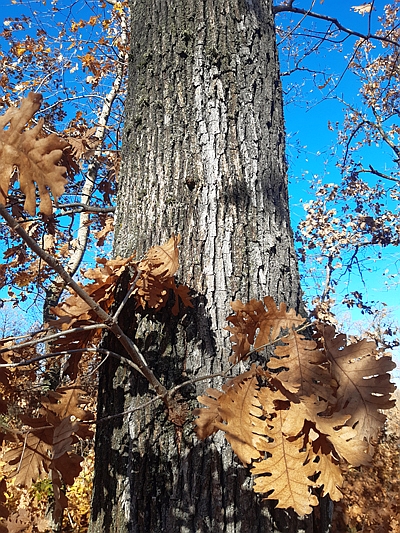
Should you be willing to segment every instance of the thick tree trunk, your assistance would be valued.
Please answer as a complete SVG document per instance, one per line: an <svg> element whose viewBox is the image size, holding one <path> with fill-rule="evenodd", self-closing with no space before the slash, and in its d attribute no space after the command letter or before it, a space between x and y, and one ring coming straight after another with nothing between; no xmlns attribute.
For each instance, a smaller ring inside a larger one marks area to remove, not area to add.
<svg viewBox="0 0 400 533"><path fill-rule="evenodd" d="M270 0L132 0L132 48L122 171L120 177L114 254L126 256L136 249L139 257L151 246L166 241L172 233L182 234L180 281L193 288L195 307L174 318L169 311L139 314L127 309L120 321L137 341L158 378L169 388L186 380L226 369L229 351L228 332L224 329L232 300L258 298L268 294L298 310L302 302L289 218L281 89L273 19ZM96 468L91 533L221 533L317 531L309 520L302 523L290 513L274 511L251 491L251 479L219 434L203 443L195 438L190 410L198 406L196 396L211 386L220 386L221 379L201 381L181 390L180 402L189 412L182 429L170 423L161 401L98 425L96 441ZM142 378L114 360L107 360L101 368L98 417L102 418L139 406L155 396ZM110 338L107 344L116 351L122 349Z"/></svg>

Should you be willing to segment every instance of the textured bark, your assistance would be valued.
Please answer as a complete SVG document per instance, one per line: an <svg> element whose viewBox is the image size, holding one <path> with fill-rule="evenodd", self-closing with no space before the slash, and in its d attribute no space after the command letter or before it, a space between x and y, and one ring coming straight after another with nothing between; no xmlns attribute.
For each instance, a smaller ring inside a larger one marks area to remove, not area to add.
<svg viewBox="0 0 400 533"><path fill-rule="evenodd" d="M302 302L289 218L281 90L271 0L132 0L132 42L124 144L123 165L120 177L114 254L126 256L137 250L139 257L151 246L167 240L173 232L182 234L180 280L193 288L195 307L175 319L167 309L160 314L138 313L127 309L120 322L134 338L162 383L169 388L186 380L226 369L229 350L228 333L225 329L230 300L259 298L267 294L298 309ZM203 443L195 439L190 411L198 405L195 397L210 386L220 386L220 379L199 382L181 390L181 403L189 412L181 428L171 423L161 402L98 425L96 440L96 468L91 533L124 532L137 533L235 533L323 531L313 528L312 519L302 522L289 512L275 512L251 491L251 479L219 434ZM142 378L114 360L107 360L101 368L98 418L133 409L154 396ZM115 352L121 349L112 338L107 343ZM127 289L121 281L121 295Z"/></svg>

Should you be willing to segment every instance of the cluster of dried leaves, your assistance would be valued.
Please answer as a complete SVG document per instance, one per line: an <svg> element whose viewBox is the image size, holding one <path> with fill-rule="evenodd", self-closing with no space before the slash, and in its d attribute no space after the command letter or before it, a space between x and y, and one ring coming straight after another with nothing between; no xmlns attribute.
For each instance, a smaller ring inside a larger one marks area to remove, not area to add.
<svg viewBox="0 0 400 533"><path fill-rule="evenodd" d="M136 307L151 309L158 311L166 306L168 302L174 301L171 307L172 314L178 315L180 302L186 307L192 307L188 286L175 284L174 276L179 267L179 256L178 245L180 240L180 236L173 236L163 245L152 247L147 253L145 258L139 262L134 261L133 256L125 259L119 258L113 260L97 259L98 267L85 271L84 276L92 282L87 285L80 284L94 301L98 303L105 312L109 313L114 302L115 292L119 279L128 268L131 278L130 295L136 302ZM91 346L95 347L99 343L104 325L99 325L98 329L92 327L99 322L95 311L77 295L73 294L52 310L57 319L50 321L50 325L61 331L67 331L74 328L73 348L75 353L71 354L63 372L72 379L76 379L79 372L79 364L85 348ZM53 343L53 350L67 352L71 347L71 336L63 336Z"/></svg>
<svg viewBox="0 0 400 533"><path fill-rule="evenodd" d="M17 416L11 416L10 407L15 404L9 400L17 396L15 387L20 385L20 374L15 378L15 368L0 367L1 396L0 401L0 413L7 422L0 434L6 450L2 457L3 464L2 471L7 479L19 486L29 489L40 480L50 477L55 501L53 519L58 521L62 512L69 504L64 490L73 485L81 470L80 464L84 458L73 451L75 443L92 439L93 434L88 425L95 417L91 411L80 407L85 402L84 393L79 384L82 377L81 365L83 356L88 348L96 349L99 342L104 324L99 324L95 311L74 293L52 310L57 318L50 323L52 328L61 332L51 343L51 350L68 356L64 366L64 377L70 380L68 385L49 392L38 399L33 395L26 406L30 411L37 402L36 416L28 416L21 405ZM98 266L85 272L85 277L92 281L83 288L109 314L113 304L118 280L128 268L133 281L129 291L130 297L135 300L136 306L157 311L170 304L171 313L178 314L181 301L186 306L192 306L188 287L176 284L173 277L179 267L178 250L179 237L173 236L165 245L152 247L141 262L134 262L133 258L98 261ZM8 342L0 362L3 364L40 359L40 355L33 348L21 350L22 346ZM14 523L24 524L30 512L22 508L9 516L8 510L3 510L5 531L15 532ZM41 516L38 523L30 517L31 531L45 531L49 524ZM37 336L33 335L31 340L46 341L42 331ZM31 384L42 374L31 373Z"/></svg>
<svg viewBox="0 0 400 533"><path fill-rule="evenodd" d="M87 422L93 419L93 413L86 407L89 402L85 392L77 385L71 384L48 392L37 399L36 403L25 405L21 402L12 404L5 401L13 392L11 379L12 369L2 367L0 375L2 390L1 415L2 469L3 479L1 489L1 505L0 514L4 519L0 526L0 531L12 533L22 531L47 531L50 526L50 518L30 511L22 505L10 512L11 505L4 505L6 501L5 496L9 499L13 491L13 486L31 489L41 480L51 479L51 491L53 499L53 519L58 521L68 504L65 492L67 486L72 486L76 478L80 473L83 456L77 453L75 443L93 438L93 433ZM9 360L14 358L12 353L6 352L5 359Z"/></svg>
<svg viewBox="0 0 400 533"><path fill-rule="evenodd" d="M322 487L322 495L328 494L335 501L340 500L343 478L340 463L344 461L352 466L367 465L372 461L373 445L385 420L381 410L391 408L395 402L389 398L394 389L388 372L395 366L389 356L377 350L375 343L365 340L350 344L345 335L337 334L333 326L316 323L313 327L314 339L306 338L300 331L305 320L282 303L278 309L271 298L266 297L263 302L253 300L246 304L239 301L233 302L234 315L229 317L233 354L230 360L234 363L248 359L250 352L256 352L275 345L273 353L266 364L253 364L247 372L228 381L221 391L210 389L198 400L207 407L196 410L197 435L203 439L221 430L244 465L252 464L252 473L256 476L254 490L277 502L278 507L286 508L291 507L300 515L310 514L313 506L319 505L314 489Z"/></svg>

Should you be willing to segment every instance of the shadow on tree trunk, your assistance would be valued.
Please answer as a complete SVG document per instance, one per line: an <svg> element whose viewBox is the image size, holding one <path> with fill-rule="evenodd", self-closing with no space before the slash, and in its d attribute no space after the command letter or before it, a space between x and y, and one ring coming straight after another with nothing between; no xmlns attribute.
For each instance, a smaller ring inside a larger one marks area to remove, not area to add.
<svg viewBox="0 0 400 533"><path fill-rule="evenodd" d="M225 533L326 533L327 521L319 511L314 512L314 516L301 520L291 511L274 509L273 502L265 501L251 490L252 478L235 456L222 434L215 434L204 442L199 442L194 433L192 410L199 406L196 398L211 383L207 381L191 384L179 390L179 401L187 407L188 417L182 427L175 426L168 419L165 406L159 401L135 411L99 424L96 436L96 468L93 499L91 533ZM216 349L202 297L194 299L194 308L180 317L173 317L168 309L156 315L138 313L133 309L125 309L121 321L131 336L135 339L150 365L167 388L183 383L190 377L221 371L223 364L215 360ZM99 418L120 413L147 403L154 395L149 390L147 382L111 357L103 364L100 379ZM121 349L113 338L105 338L105 344L112 350L121 353ZM203 358L197 361L193 354L197 350ZM191 356L191 367L187 365L187 358Z"/></svg>

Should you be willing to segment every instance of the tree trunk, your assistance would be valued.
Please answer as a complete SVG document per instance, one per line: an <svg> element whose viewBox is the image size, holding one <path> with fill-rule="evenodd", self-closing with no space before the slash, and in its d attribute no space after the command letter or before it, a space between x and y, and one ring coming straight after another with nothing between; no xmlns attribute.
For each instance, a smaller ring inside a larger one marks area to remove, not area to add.
<svg viewBox="0 0 400 533"><path fill-rule="evenodd" d="M136 249L139 258L150 246L163 243L175 232L182 235L179 279L194 291L194 308L174 318L168 309L156 314L126 309L120 322L136 341L157 376L168 389L186 380L225 370L230 349L225 319L230 313L230 301L240 299L244 301L269 295L299 310L301 295L289 216L281 87L271 0L132 0L132 44L122 167L119 188L114 255L128 256ZM221 434L199 443L194 434L191 410L199 405L195 398L210 386L219 387L222 379L209 379L181 389L180 401L188 414L182 428L171 423L160 400L142 409L98 424L96 440L96 460L91 533L216 533L229 532L236 533L322 531L313 527L312 520L300 521L291 512L275 511L251 491L251 478L232 453ZM98 419L137 407L155 396L142 377L110 358L101 366ZM105 339L109 348L122 353L122 349L114 339ZM120 294L126 290L125 280L121 280Z"/></svg>

